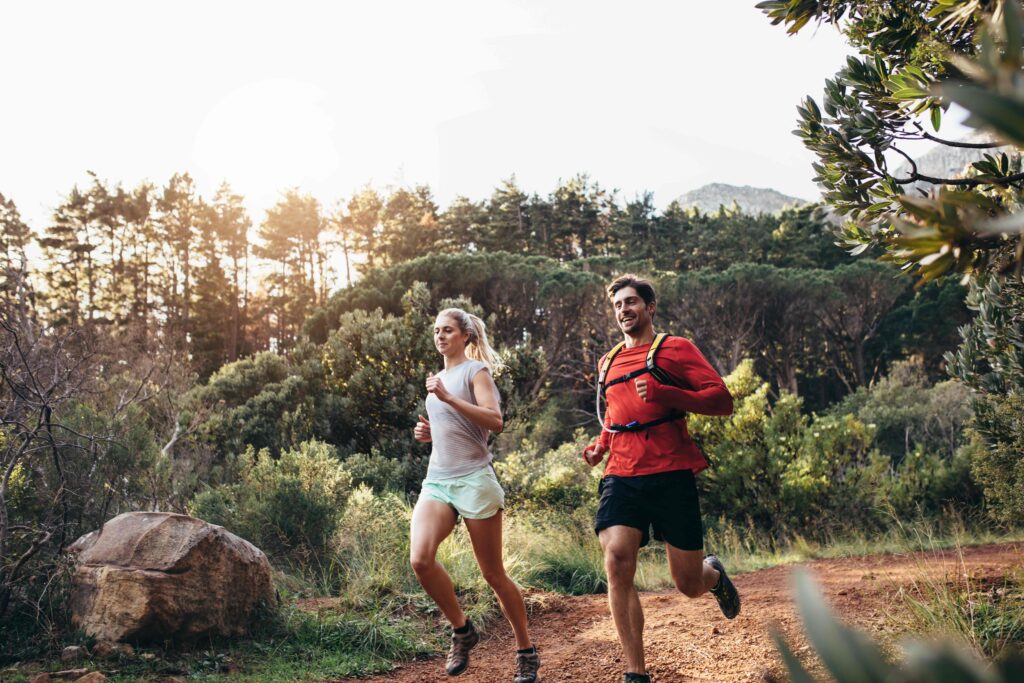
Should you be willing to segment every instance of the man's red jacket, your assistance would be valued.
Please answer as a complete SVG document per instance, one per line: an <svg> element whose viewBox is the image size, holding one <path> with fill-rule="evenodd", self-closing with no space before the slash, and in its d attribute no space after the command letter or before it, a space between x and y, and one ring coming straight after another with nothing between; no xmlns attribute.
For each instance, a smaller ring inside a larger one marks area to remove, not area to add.
<svg viewBox="0 0 1024 683"><path fill-rule="evenodd" d="M659 383L649 372L608 388L606 396L605 425L649 422L679 411L709 415L727 415L733 412L733 399L722 379L691 341L681 337L668 336L656 354L655 365L670 376L677 386ZM610 449L604 475L635 476L688 469L696 473L707 467L707 461L689 435L685 417L635 432L610 432L604 429L598 441ZM644 367L650 344L622 349L614 358L605 378L607 382ZM640 400L635 383L639 379L647 380L647 401Z"/></svg>

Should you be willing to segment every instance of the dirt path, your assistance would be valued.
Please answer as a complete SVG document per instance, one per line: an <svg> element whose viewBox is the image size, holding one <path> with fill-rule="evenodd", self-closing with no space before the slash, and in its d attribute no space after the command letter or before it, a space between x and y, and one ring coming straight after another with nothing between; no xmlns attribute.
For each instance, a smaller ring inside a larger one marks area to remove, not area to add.
<svg viewBox="0 0 1024 683"><path fill-rule="evenodd" d="M768 628L779 627L801 658L811 656L801 632L790 591L791 565L741 575L734 578L743 600L742 614L733 621L724 619L710 595L692 601L675 592L644 593L641 597L646 619L645 639L648 667L657 683L675 683L683 681L784 681ZM530 597L532 634L541 654L543 683L620 683L624 666L604 595L568 597L534 593ZM963 576L956 552L933 553L827 560L805 563L813 572L827 597L841 617L873 632L885 626L892 594L926 572L941 578ZM470 669L456 680L445 676L442 658L401 665L389 674L367 679L345 679L354 683L421 683L457 680L461 683L511 683L514 644L509 627L502 620L474 651ZM980 581L1005 576L1007 568L1024 564L1024 543L966 548L963 553L967 575Z"/></svg>

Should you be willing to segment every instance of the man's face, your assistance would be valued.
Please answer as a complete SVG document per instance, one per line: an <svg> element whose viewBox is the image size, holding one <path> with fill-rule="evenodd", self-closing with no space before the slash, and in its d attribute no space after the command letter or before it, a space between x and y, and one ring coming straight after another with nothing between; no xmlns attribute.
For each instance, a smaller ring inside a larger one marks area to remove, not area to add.
<svg viewBox="0 0 1024 683"><path fill-rule="evenodd" d="M632 336L638 336L651 326L655 307L654 303L647 305L634 287L624 287L616 292L612 299L612 303L617 324L624 334Z"/></svg>

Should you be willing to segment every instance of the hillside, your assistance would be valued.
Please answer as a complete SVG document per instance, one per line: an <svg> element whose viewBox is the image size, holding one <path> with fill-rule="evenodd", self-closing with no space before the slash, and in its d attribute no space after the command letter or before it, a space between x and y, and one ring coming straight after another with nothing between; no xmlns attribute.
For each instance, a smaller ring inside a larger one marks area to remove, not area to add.
<svg viewBox="0 0 1024 683"><path fill-rule="evenodd" d="M681 195L678 200L682 206L696 208L705 213L715 213L722 206L729 208L735 203L747 213L754 214L762 213L775 214L786 208L806 204L806 200L786 195L772 188L757 188L750 186L739 186L722 183L711 183Z"/></svg>

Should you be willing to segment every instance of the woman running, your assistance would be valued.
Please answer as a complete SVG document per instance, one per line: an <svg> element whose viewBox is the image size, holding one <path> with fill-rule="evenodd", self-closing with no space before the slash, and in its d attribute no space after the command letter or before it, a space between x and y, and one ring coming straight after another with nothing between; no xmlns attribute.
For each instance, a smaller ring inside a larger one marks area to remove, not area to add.
<svg viewBox="0 0 1024 683"><path fill-rule="evenodd" d="M433 442L427 473L412 517L410 561L418 580L454 628L445 668L451 677L462 673L468 667L470 650L479 642L479 635L459 605L451 579L436 557L438 547L452 532L460 516L464 519L482 576L493 589L516 637L517 649L514 683L537 683L540 660L528 634L525 604L520 590L505 571L502 558L502 513L505 495L490 464L493 458L487 444L488 432L499 433L503 427L499 393L490 372L500 363L487 338L482 319L455 307L439 312L433 330L435 346L444 358L444 370L427 378L426 419L421 415L413 433L418 442Z"/></svg>

